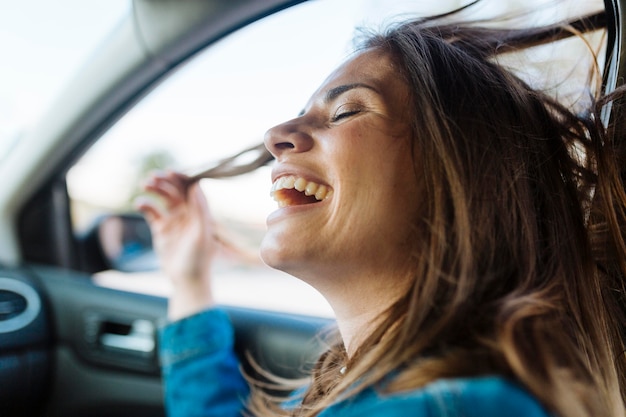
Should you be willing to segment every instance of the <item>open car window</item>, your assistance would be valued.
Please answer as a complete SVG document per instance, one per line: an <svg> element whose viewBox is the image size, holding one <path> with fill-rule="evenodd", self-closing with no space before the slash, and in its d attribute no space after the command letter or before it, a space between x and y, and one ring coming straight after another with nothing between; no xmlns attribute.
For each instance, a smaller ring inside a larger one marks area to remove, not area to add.
<svg viewBox="0 0 626 417"><path fill-rule="evenodd" d="M90 148L68 172L67 183L72 205L72 222L77 235L88 233L104 214L134 212L133 201L141 191L141 182L153 169L172 169L192 173L215 162L261 142L265 131L272 126L296 116L320 83L350 52L356 27L363 26L376 29L389 23L396 17L442 13L468 3L455 0L434 2L426 1L325 0L304 3L263 19L232 34L203 51L158 87L126 115ZM216 296L219 303L330 317L332 312L324 299L308 285L263 265L258 256L258 246L265 229L265 218L276 206L269 196L270 168L266 166L235 178L203 181L202 185L214 213L235 249L223 250L215 266ZM517 68L521 77L532 81L537 73L552 75L542 87L558 95L580 100L580 92L568 90L568 83L555 83L566 72L571 79L585 75L576 74L574 63L590 49L603 56L604 34L600 31L588 36L589 45L576 39L563 40L515 54L499 57ZM120 253L128 256L124 265L110 264L108 268L94 274L95 283L120 289L167 296L169 289L168 280L159 272L157 259L151 251L144 252L141 245L120 245L115 240L105 249L120 261ZM602 1L574 1L561 8L549 8L544 0L502 2L486 1L477 18L503 13L546 7L538 23L562 20L569 14L579 14L583 10L596 11L602 8ZM121 231L113 223L108 229L113 237ZM148 239L139 228L134 240ZM554 66L556 52L561 63ZM519 65L521 59L532 64Z"/></svg>

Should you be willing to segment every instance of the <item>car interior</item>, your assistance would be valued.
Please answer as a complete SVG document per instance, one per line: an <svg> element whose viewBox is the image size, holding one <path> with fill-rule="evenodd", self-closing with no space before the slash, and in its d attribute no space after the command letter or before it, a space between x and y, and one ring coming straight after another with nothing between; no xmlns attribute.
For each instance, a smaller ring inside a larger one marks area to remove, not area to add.
<svg viewBox="0 0 626 417"><path fill-rule="evenodd" d="M105 271L134 274L157 269L145 220L131 209L99 213L77 232L76 205L67 179L78 174L78 161L84 161L101 139L137 106L194 58L250 24L306 2L289 0L186 1L168 0L133 0L129 12L58 98L57 105L18 143L0 165L0 177L5 179L0 190L0 388L0 415L5 416L93 417L106 416L156 417L165 415L156 334L166 319L167 299L160 291L135 291L101 283L109 277ZM297 378L325 347L319 335L333 325L332 315L275 310L254 306L224 304L236 330L236 353L245 362L249 354L264 368L280 376ZM606 29L602 90L608 93L622 84L626 71L623 54L623 18L625 0L604 0L605 10L585 20L572 22L573 31L590 32ZM213 178L246 175L272 162L255 141L212 164L194 172ZM553 30L536 39L520 39L515 48L529 48L561 40L571 33ZM121 229L119 240L108 246L104 236L117 233ZM246 366L247 372L260 378L255 367ZM248 264L234 268L256 270ZM131 248L131 257L119 251ZM238 291L248 291L244 283Z"/></svg>

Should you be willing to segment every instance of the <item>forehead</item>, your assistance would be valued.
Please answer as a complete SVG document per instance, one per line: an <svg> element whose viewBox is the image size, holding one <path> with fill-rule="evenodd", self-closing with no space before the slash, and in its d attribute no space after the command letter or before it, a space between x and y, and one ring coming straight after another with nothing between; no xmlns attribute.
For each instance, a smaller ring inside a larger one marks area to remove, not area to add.
<svg viewBox="0 0 626 417"><path fill-rule="evenodd" d="M339 86L360 83L366 84L372 87L377 91L385 98L391 98L396 97L400 94L404 97L408 92L408 88L398 73L398 69L388 54L380 50L372 49L358 53L346 61L330 74L314 94L312 100L325 95L327 91Z"/></svg>

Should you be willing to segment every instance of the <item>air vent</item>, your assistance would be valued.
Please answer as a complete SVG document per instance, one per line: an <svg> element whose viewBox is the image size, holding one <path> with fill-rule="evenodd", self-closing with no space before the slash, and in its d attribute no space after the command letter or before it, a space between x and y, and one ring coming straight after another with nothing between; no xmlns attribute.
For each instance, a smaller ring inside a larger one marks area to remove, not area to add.
<svg viewBox="0 0 626 417"><path fill-rule="evenodd" d="M30 286L21 281L12 278L0 277L0 334L16 331L27 326L38 316L41 309L41 301L36 291Z"/></svg>
<svg viewBox="0 0 626 417"><path fill-rule="evenodd" d="M19 294L12 291L4 290L0 289L0 321L5 321L14 318L21 314L26 310L27 306L27 301L25 297Z"/></svg>

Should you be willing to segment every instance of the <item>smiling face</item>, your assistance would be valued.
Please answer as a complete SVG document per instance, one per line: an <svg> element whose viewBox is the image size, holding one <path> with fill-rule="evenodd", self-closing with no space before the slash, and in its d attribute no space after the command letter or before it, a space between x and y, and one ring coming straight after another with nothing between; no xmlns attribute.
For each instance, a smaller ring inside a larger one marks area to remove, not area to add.
<svg viewBox="0 0 626 417"><path fill-rule="evenodd" d="M387 55L377 50L368 50L356 56L337 69L314 94L299 117L277 126L267 132L265 143L277 161L272 173L272 194L279 207L267 220L268 231L261 246L261 256L267 264L301 278L319 288L323 281L338 277L358 276L362 279L367 275L382 279L381 274L393 274L406 267L419 198L419 192L410 148L411 133L408 89Z"/></svg>

